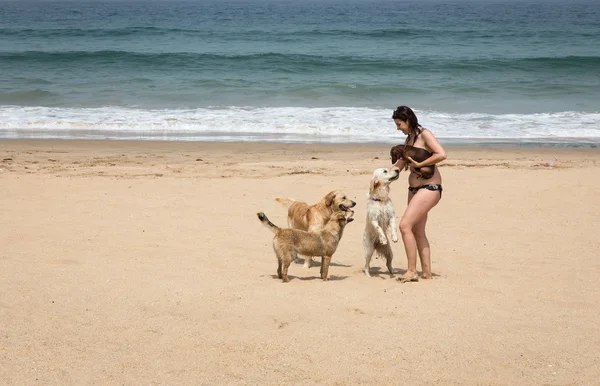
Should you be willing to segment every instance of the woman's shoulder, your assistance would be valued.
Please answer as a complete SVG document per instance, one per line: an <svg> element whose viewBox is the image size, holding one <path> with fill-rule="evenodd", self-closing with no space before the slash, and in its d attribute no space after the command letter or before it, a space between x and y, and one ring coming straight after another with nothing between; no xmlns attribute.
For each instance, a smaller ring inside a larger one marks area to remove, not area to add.
<svg viewBox="0 0 600 386"><path fill-rule="evenodd" d="M444 151L442 146L439 142L438 140L433 133L429 130L424 128L422 132L422 135L423 141L425 145L428 149L430 151L439 153Z"/></svg>
<svg viewBox="0 0 600 386"><path fill-rule="evenodd" d="M422 130L421 134L426 140L429 139L435 139L435 136L432 131L426 128L422 128Z"/></svg>

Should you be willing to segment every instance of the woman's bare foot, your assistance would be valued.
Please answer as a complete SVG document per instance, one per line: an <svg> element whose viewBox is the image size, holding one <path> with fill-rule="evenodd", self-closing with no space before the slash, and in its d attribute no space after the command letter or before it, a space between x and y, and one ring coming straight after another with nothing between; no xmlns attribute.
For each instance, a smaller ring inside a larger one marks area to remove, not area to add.
<svg viewBox="0 0 600 386"><path fill-rule="evenodd" d="M415 282L419 280L419 277L417 273L408 271L396 280L402 283L411 282Z"/></svg>
<svg viewBox="0 0 600 386"><path fill-rule="evenodd" d="M422 273L421 278L426 280L431 279L432 279L432 274L430 273Z"/></svg>

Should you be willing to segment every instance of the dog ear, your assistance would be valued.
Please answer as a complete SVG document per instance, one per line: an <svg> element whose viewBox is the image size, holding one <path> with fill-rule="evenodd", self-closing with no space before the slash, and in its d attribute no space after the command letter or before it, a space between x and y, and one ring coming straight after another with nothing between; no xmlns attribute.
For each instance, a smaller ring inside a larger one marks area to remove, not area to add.
<svg viewBox="0 0 600 386"><path fill-rule="evenodd" d="M335 197L337 193L336 191L332 191L328 193L325 198L325 203L327 207L331 206Z"/></svg>
<svg viewBox="0 0 600 386"><path fill-rule="evenodd" d="M397 158L396 153L394 148L393 147L390 151L391 160L392 164L395 164L397 160Z"/></svg>
<svg viewBox="0 0 600 386"><path fill-rule="evenodd" d="M378 178L374 177L371 181L371 186L370 188L371 192L375 191L380 185L381 184Z"/></svg>
<svg viewBox="0 0 600 386"><path fill-rule="evenodd" d="M400 146L395 146L391 148L390 152L392 163L393 164L395 164L401 157L402 159L402 153L399 147Z"/></svg>

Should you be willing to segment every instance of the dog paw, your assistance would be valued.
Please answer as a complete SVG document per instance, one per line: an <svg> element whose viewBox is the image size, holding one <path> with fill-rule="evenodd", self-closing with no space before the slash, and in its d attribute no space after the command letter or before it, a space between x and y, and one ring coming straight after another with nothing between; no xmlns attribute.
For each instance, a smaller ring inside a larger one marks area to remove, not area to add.
<svg viewBox="0 0 600 386"><path fill-rule="evenodd" d="M393 237L392 235L392 240L394 243L398 242L398 238L395 234Z"/></svg>
<svg viewBox="0 0 600 386"><path fill-rule="evenodd" d="M383 236L380 236L379 238L379 242L383 245L387 245L388 243L387 238Z"/></svg>

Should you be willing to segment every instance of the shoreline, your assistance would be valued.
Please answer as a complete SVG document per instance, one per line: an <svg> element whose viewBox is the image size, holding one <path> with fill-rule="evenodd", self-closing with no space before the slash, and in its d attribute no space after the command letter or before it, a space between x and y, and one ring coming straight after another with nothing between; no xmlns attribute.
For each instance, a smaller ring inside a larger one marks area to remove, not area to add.
<svg viewBox="0 0 600 386"><path fill-rule="evenodd" d="M97 143L99 148L106 144L119 144L119 146L126 146L131 145L131 147L142 146L159 147L163 145L170 147L193 147L198 145L203 147L215 145L236 146L242 145L250 147L255 146L289 146L312 147L365 147L382 148L396 145L403 140L399 137L398 142L386 141L354 142L333 142L323 141L301 142L277 140L253 140L249 141L237 140L218 141L214 140L174 140L140 139L87 138L0 138L0 143L24 145L31 144L53 143L58 144L62 143L66 146L73 144L79 145L88 143L94 148ZM469 149L498 150L502 149L513 150L521 149L534 151L546 149L552 151L572 150L577 151L581 150L594 152L600 150L600 137L589 141L589 138L573 138L576 142L571 142L567 139L558 141L546 142L535 140L498 140L483 142L465 139L440 141L444 147L456 149Z"/></svg>
<svg viewBox="0 0 600 386"><path fill-rule="evenodd" d="M250 168L255 178L280 176L286 173L304 173L320 175L338 174L344 172L367 174L372 172L373 167L391 167L389 151L392 145L378 144L298 144L263 142L199 142L112 140L37 140L0 140L0 164L2 171L32 174L51 171L65 175L120 175L120 169L126 169L128 175L151 175L185 177L184 171L198 177L234 176L239 169ZM562 169L596 166L600 163L600 150L589 148L551 148L451 146L446 148L448 158L439 164L439 168L478 168L533 169L537 168ZM273 164L264 164L268 158Z"/></svg>
<svg viewBox="0 0 600 386"><path fill-rule="evenodd" d="M35 132L27 131L27 134L13 134L0 132L0 141L108 141L145 142L208 143L256 143L314 145L353 145L392 146L401 142L402 138L398 137L398 143L392 140L371 140L365 137L349 140L341 136L321 136L289 134L272 135L268 134L226 133L170 133L165 135L148 133L116 134L112 132L92 132L75 136L60 132L45 131ZM514 148L522 148L535 149L542 148L563 149L600 149L600 137L560 137L546 138L542 137L532 138L469 138L442 137L437 138L444 147Z"/></svg>

